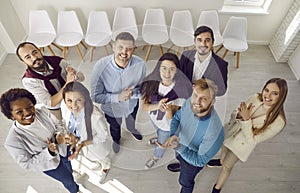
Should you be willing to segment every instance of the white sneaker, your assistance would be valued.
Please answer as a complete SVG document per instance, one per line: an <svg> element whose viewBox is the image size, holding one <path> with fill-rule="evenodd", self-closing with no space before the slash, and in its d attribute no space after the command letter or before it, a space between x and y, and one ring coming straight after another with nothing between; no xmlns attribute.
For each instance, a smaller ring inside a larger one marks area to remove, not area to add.
<svg viewBox="0 0 300 193"><path fill-rule="evenodd" d="M152 156L150 159L146 161L145 165L145 169L150 169L151 168L157 163L158 159L154 159Z"/></svg>
<svg viewBox="0 0 300 193"><path fill-rule="evenodd" d="M105 173L102 169L101 174L102 174L99 182L101 183L99 184L103 184L108 174L110 169L107 169Z"/></svg>

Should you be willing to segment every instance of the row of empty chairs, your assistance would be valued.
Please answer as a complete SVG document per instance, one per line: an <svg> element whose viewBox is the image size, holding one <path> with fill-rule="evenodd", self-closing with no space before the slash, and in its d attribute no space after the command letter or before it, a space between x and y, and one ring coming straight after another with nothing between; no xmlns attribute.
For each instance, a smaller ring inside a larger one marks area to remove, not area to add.
<svg viewBox="0 0 300 193"><path fill-rule="evenodd" d="M131 33L136 40L138 37L138 29L134 12L132 8L116 7L112 28L105 11L91 11L89 15L86 34L84 38L82 29L76 14L74 11L62 11L58 12L57 35L46 10L36 10L30 12L29 22L29 34L27 40L33 42L40 48L48 47L53 55L55 55L50 45L52 44L63 51L63 57L66 57L66 52L68 47L75 46L83 61L83 56L78 45L81 44L86 48L82 40L84 39L86 43L91 47L91 59L92 61L94 49L100 46L104 46L107 54L108 52L106 47L109 43L111 39L114 40L118 33L125 31ZM170 39L173 45L168 50L175 46L177 47L177 55L180 48L187 48L194 45L194 27L191 14L189 10L175 11L173 13L169 33L163 9L147 9L145 15L142 30L142 38L149 46L145 59L147 61L153 45L159 46L162 55L163 51L162 45ZM209 26L213 30L215 37L214 46L222 45L225 33L226 29L222 36L219 27L219 20L217 10L207 10L201 12L197 25L197 27L203 25ZM228 50L236 52L239 58L239 50L230 48L226 43L221 46L223 46ZM242 30L233 29L232 33ZM226 28L230 25L228 21ZM246 33L247 31L247 23L246 25ZM59 46L63 47L62 50ZM240 29L241 27L236 28Z"/></svg>

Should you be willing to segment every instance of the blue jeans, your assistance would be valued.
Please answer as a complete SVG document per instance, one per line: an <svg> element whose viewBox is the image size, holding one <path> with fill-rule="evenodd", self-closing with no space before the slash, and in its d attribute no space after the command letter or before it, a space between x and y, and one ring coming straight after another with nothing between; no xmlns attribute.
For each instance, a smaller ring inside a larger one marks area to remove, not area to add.
<svg viewBox="0 0 300 193"><path fill-rule="evenodd" d="M198 167L191 165L188 163L178 154L176 158L179 160L180 164L180 169L179 182L182 187L180 193L192 193L193 191L194 186L195 182L194 180L197 174L201 171L203 167Z"/></svg>
<svg viewBox="0 0 300 193"><path fill-rule="evenodd" d="M156 128L157 136L157 141L162 144L169 138L169 131L165 131L159 128L154 124L153 123L155 130ZM159 146L155 144L154 158L155 157L161 159L163 156L165 152L165 149L158 147Z"/></svg>
<svg viewBox="0 0 300 193"><path fill-rule="evenodd" d="M44 171L45 174L61 182L67 190L71 193L76 193L79 191L79 187L74 180L72 173L72 169L70 161L68 160L68 156L64 157L60 156L60 162L57 168L52 170Z"/></svg>
<svg viewBox="0 0 300 193"><path fill-rule="evenodd" d="M68 158L71 154L70 153L70 146L68 146L67 149L67 156L65 157L60 156L60 160L59 164L56 168L52 170L44 171L45 174L61 182L67 190L69 190L70 193L76 193L79 191L79 187L74 180L73 175L72 176L73 171L71 163L68 159Z"/></svg>
<svg viewBox="0 0 300 193"><path fill-rule="evenodd" d="M111 117L106 114L105 113L105 117L110 126L110 133L114 142L120 144L121 132L122 116L121 118ZM125 118L126 126L128 130L132 133L138 133L136 132L135 123L136 117L139 105L138 101L132 113Z"/></svg>

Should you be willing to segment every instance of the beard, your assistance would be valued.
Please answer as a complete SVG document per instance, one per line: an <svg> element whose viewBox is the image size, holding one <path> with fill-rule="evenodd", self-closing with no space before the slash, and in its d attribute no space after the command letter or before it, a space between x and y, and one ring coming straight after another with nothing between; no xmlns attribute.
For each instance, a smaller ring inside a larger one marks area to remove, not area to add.
<svg viewBox="0 0 300 193"><path fill-rule="evenodd" d="M202 107L195 109L193 105L196 103L192 103L190 104L192 112L196 115L208 112L210 111L212 106L212 102L210 102L208 106L204 108Z"/></svg>
<svg viewBox="0 0 300 193"><path fill-rule="evenodd" d="M33 62L33 66L31 68L36 71L40 72L44 72L46 69L46 63L44 59L42 58L38 58ZM41 61L43 62L39 65L35 67L36 64L40 62Z"/></svg>

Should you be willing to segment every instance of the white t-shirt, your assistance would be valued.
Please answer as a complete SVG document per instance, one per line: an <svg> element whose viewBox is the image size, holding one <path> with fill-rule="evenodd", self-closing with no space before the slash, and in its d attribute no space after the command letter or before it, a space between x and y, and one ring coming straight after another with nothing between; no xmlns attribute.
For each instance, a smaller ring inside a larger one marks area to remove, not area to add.
<svg viewBox="0 0 300 193"><path fill-rule="evenodd" d="M167 119L165 115L163 117L161 120L157 120L158 111L156 114L150 112L149 110L148 114L149 113L150 118L155 125L162 130L167 131L171 130L170 129L170 125L171 119ZM159 85L158 92L161 96L165 96L174 88L175 84L175 82L174 81L171 85L167 86L164 86L161 82ZM167 104L171 103L172 102L177 106L182 106L184 103L186 99L182 98L178 98L172 101L168 101Z"/></svg>

